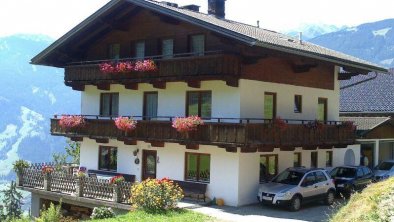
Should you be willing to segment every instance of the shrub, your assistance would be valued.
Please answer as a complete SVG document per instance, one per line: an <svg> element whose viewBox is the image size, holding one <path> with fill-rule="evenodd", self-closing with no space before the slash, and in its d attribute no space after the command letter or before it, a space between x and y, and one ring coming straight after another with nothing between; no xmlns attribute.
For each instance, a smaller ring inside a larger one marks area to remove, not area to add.
<svg viewBox="0 0 394 222"><path fill-rule="evenodd" d="M202 119L200 117L196 116L189 116L191 117L187 117L183 118L179 117L173 120L172 125L172 127L176 129L179 132L187 132L191 131L196 130L198 125L203 125L204 123Z"/></svg>
<svg viewBox="0 0 394 222"><path fill-rule="evenodd" d="M41 211L41 216L35 220L37 221L35 222L60 222L63 217L61 213L61 202L59 205L55 205L52 203L51 203L49 208L46 210Z"/></svg>
<svg viewBox="0 0 394 222"><path fill-rule="evenodd" d="M135 129L137 124L137 120L136 122L133 118L123 117L119 117L114 120L116 127L120 130L127 132L129 132Z"/></svg>
<svg viewBox="0 0 394 222"><path fill-rule="evenodd" d="M176 208L178 201L183 198L183 192L181 188L171 180L165 178L160 180L156 179L148 179L142 182L133 185L131 191L131 201L134 207L138 209L142 209L149 212L156 212L168 210Z"/></svg>
<svg viewBox="0 0 394 222"><path fill-rule="evenodd" d="M29 167L30 165L27 161L23 160L18 160L13 163L13 167L14 171L18 173L22 173L23 171L23 169L25 169Z"/></svg>
<svg viewBox="0 0 394 222"><path fill-rule="evenodd" d="M95 207L93 210L92 214L90 218L93 219L102 219L111 218L115 217L115 214L111 208L101 207Z"/></svg>

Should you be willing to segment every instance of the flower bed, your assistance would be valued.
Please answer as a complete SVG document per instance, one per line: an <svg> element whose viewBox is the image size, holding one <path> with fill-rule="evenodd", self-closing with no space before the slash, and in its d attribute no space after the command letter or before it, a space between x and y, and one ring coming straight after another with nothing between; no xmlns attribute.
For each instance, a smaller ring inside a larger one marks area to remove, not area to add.
<svg viewBox="0 0 394 222"><path fill-rule="evenodd" d="M191 131L196 130L199 125L203 125L204 123L202 119L200 117L196 116L192 116L188 117L182 117L184 118L178 117L172 121L172 127L176 129L177 131L182 133Z"/></svg>
<svg viewBox="0 0 394 222"><path fill-rule="evenodd" d="M85 125L85 121L83 117L82 116L74 115L63 115L60 119L59 123L60 127L67 129L69 129L81 127Z"/></svg>
<svg viewBox="0 0 394 222"><path fill-rule="evenodd" d="M120 130L127 132L133 131L136 127L137 123L133 118L123 117L119 117L114 120L116 127Z"/></svg>
<svg viewBox="0 0 394 222"><path fill-rule="evenodd" d="M153 60L144 60L142 61L138 61L134 62L130 61L118 62L106 62L99 65L100 69L103 73L119 73L140 72L152 72L157 71L158 68Z"/></svg>

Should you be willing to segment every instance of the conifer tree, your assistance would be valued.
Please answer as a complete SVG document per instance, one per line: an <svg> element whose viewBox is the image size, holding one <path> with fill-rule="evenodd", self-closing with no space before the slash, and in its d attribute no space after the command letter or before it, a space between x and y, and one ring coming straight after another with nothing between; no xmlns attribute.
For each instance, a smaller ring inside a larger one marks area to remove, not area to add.
<svg viewBox="0 0 394 222"><path fill-rule="evenodd" d="M16 188L16 184L13 180L8 190L3 190L2 192L4 196L4 200L5 214L6 218L20 218L22 214L22 204L23 206L22 199L22 195Z"/></svg>

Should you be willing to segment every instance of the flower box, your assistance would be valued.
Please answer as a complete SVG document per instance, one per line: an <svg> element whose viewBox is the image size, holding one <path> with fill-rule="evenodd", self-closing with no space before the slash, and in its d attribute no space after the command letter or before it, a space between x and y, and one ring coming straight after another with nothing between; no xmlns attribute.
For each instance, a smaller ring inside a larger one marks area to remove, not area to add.
<svg viewBox="0 0 394 222"><path fill-rule="evenodd" d="M197 130L197 127L204 124L203 120L200 117L196 116L191 116L189 117L178 117L175 119L174 119L172 123L172 127L176 129L177 131L182 133Z"/></svg>
<svg viewBox="0 0 394 222"><path fill-rule="evenodd" d="M85 125L85 121L83 117L82 116L72 115L62 115L59 122L60 127L64 128L65 129L70 129L82 127Z"/></svg>
<svg viewBox="0 0 394 222"><path fill-rule="evenodd" d="M157 66L153 60L144 60L140 61L133 62L133 61L112 62L106 62L99 65L100 70L104 73L121 73L142 72L153 72L158 70Z"/></svg>
<svg viewBox="0 0 394 222"><path fill-rule="evenodd" d="M133 118L123 117L119 117L114 120L116 127L120 130L125 132L129 132L133 131L136 127L137 123Z"/></svg>

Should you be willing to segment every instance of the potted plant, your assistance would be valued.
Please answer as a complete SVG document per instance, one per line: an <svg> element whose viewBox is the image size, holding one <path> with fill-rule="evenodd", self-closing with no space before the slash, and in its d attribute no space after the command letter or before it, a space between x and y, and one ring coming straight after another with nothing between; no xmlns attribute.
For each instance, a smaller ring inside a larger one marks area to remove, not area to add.
<svg viewBox="0 0 394 222"><path fill-rule="evenodd" d="M137 122L137 121L132 118L126 117L119 117L114 120L115 124L118 129L127 133L132 131L136 128Z"/></svg>
<svg viewBox="0 0 394 222"><path fill-rule="evenodd" d="M111 62L105 62L100 64L99 67L100 71L104 73L121 73L142 72L153 72L158 70L157 66L154 61L149 59L150 60L136 61L138 62L127 61L123 61L115 63Z"/></svg>
<svg viewBox="0 0 394 222"><path fill-rule="evenodd" d="M13 163L13 168L17 175L16 182L17 186L22 186L23 182L23 173L24 169L25 169L29 168L30 164L27 161L23 160L18 160Z"/></svg>
<svg viewBox="0 0 394 222"><path fill-rule="evenodd" d="M44 166L43 166L41 170L44 175L49 175L54 172L54 168L52 166L48 166L46 165Z"/></svg>
<svg viewBox="0 0 394 222"><path fill-rule="evenodd" d="M119 184L125 181L125 179L122 175L118 175L113 177L110 179L110 184Z"/></svg>
<svg viewBox="0 0 394 222"><path fill-rule="evenodd" d="M188 132L197 130L197 127L204 124L203 120L200 117L196 116L192 116L188 117L178 117L174 119L172 123L172 127L176 129L178 132L182 133L186 133Z"/></svg>
<svg viewBox="0 0 394 222"><path fill-rule="evenodd" d="M280 117L276 117L273 121L272 124L273 122L273 126L281 131L283 131L287 129L288 127L288 126L287 122Z"/></svg>
<svg viewBox="0 0 394 222"><path fill-rule="evenodd" d="M79 115L62 115L62 116L59 121L59 123L60 127L65 128L63 129L70 130L71 129L83 127L85 125L85 121L83 117Z"/></svg>

